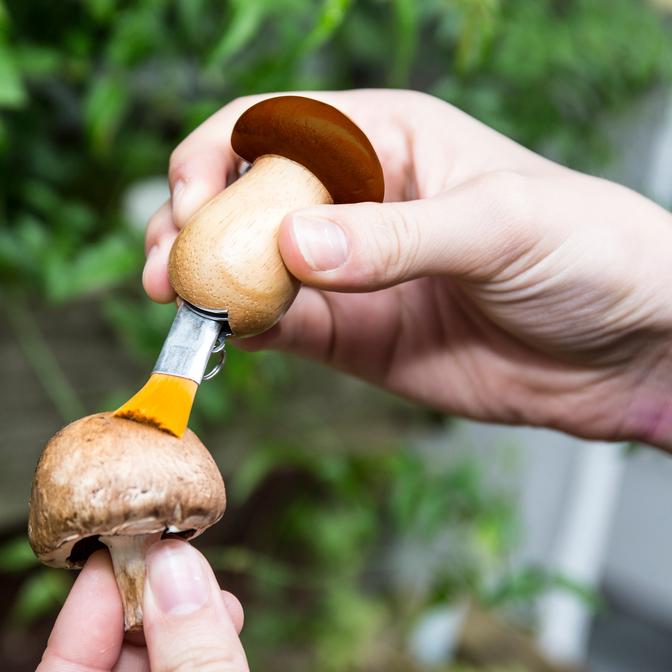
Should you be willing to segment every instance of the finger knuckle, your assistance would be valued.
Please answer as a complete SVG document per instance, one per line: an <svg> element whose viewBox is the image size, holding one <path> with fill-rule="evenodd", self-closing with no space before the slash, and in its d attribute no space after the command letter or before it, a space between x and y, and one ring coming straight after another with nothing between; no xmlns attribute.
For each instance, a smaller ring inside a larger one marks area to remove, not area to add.
<svg viewBox="0 0 672 672"><path fill-rule="evenodd" d="M526 259L534 248L538 237L535 222L534 190L529 177L513 170L497 170L478 175L459 187L456 193L463 199L459 210L469 223L469 229L460 233L459 240L461 252L453 267L458 275L482 282L498 278L512 266L516 266L519 261Z"/></svg>
<svg viewBox="0 0 672 672"><path fill-rule="evenodd" d="M159 228L166 223L166 221L170 216L170 206L168 201L159 207L150 217L147 224L148 231L153 231L154 229Z"/></svg>
<svg viewBox="0 0 672 672"><path fill-rule="evenodd" d="M186 140L184 140L172 151L169 160L168 178L171 185L175 185L177 181L184 178L184 166L186 161L185 156L185 144Z"/></svg>
<svg viewBox="0 0 672 672"><path fill-rule="evenodd" d="M491 217L505 227L514 231L529 223L533 219L530 179L522 173L508 170L500 170L482 175L480 187L486 207L490 210Z"/></svg>
<svg viewBox="0 0 672 672"><path fill-rule="evenodd" d="M417 260L420 247L420 227L416 217L403 212L393 204L387 204L384 210L378 208L374 228L373 244L374 256L371 268L377 279L388 279L392 281L398 278L406 276Z"/></svg>
<svg viewBox="0 0 672 672"><path fill-rule="evenodd" d="M265 97L264 95L249 95L235 98L228 103L186 137L175 147L170 156L168 174L169 182L172 186L180 179L184 180L188 179L188 170L195 147L199 146L207 136L224 120L234 120L248 108Z"/></svg>

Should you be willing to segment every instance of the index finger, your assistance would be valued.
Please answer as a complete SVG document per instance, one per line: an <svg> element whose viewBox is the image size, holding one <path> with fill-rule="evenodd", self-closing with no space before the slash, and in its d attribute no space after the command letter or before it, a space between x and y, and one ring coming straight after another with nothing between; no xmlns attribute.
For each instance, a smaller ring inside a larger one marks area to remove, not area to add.
<svg viewBox="0 0 672 672"><path fill-rule="evenodd" d="M236 121L243 111L255 103L269 96L259 95L237 99L226 105L187 136L175 149L171 155L168 176L171 195L173 222L180 230L191 215L214 196L225 188L228 179L236 173L237 159L230 142L231 133Z"/></svg>
<svg viewBox="0 0 672 672"><path fill-rule="evenodd" d="M173 221L178 228L182 228L190 216L214 196L225 188L227 181L237 174L238 159L231 146L231 133L236 122L243 112L253 105L263 100L287 94L282 92L240 97L226 105L195 129L176 147L171 156L169 170L169 184L171 189ZM390 170L389 164L403 163L400 155L405 146L402 140L403 133L395 133L393 128L381 123L379 109L381 99L388 101L391 97L389 92L361 91L339 92L309 91L290 93L310 97L335 106L354 120L371 139L379 152L389 145L393 146L381 156L384 170ZM398 182L398 176L386 174L387 185ZM389 162L385 160L387 154L394 156L395 161Z"/></svg>
<svg viewBox="0 0 672 672"><path fill-rule="evenodd" d="M121 602L109 556L105 551L99 551L90 557L75 583L57 619L37 672L101 672L112 669L120 655L123 638L123 616Z"/></svg>

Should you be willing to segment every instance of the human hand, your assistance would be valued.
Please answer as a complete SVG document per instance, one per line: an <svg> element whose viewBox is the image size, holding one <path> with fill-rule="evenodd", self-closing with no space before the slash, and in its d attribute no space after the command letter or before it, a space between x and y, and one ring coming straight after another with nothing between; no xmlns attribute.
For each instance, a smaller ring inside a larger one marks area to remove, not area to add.
<svg viewBox="0 0 672 672"><path fill-rule="evenodd" d="M354 91L306 94L337 106L363 128L380 156L386 177L386 203L313 207L285 217L278 242L287 268L305 285L286 317L268 333L239 343L247 349L271 347L312 358L447 412L489 421L548 426L586 437L620 440L637 439L672 450L672 217L664 210L624 187L568 170L529 151L441 101L420 93L396 91ZM173 198L151 219L147 233L148 258L143 278L148 295L161 302L174 299L167 277L167 258L173 240L190 215L221 189L236 171L236 160L229 143L232 126L243 110L264 96L238 99L218 112L181 143L172 155L169 176Z"/></svg>
<svg viewBox="0 0 672 672"><path fill-rule="evenodd" d="M148 572L144 602L144 644L129 636L130 641L124 641L122 606L108 553L100 551L91 556L76 581L56 622L37 672L184 672L196 670L200 672L247 672L248 668L243 649L238 637L243 621L242 606L232 594L220 590L213 573L203 556L186 542L171 540L157 543L147 556Z"/></svg>

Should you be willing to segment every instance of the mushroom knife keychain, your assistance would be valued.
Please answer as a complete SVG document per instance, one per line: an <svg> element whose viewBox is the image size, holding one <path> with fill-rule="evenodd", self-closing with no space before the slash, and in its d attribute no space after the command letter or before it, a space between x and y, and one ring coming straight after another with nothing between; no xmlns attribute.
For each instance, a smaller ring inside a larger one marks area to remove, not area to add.
<svg viewBox="0 0 672 672"><path fill-rule="evenodd" d="M237 154L252 165L251 169L194 214L174 242L169 259L169 279L182 302L148 383L113 414L155 426L179 437L185 432L198 384L219 372L224 360L224 341L229 336L242 338L266 331L280 319L294 300L300 284L286 269L278 248L278 231L283 217L291 211L319 204L336 204L384 200L384 182L382 168L373 147L362 131L347 117L329 104L299 96L279 96L257 103L244 112L232 129L231 144ZM211 372L204 374L211 354L219 352L219 361Z"/></svg>

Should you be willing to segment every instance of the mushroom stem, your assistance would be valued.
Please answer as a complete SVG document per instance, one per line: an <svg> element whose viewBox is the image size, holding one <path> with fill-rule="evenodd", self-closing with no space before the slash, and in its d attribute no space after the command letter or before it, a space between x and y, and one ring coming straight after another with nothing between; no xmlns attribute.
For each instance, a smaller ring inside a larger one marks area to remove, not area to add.
<svg viewBox="0 0 672 672"><path fill-rule="evenodd" d="M142 629L143 619L142 609L145 577L146 573L145 562L146 553L149 547L161 538L162 532L148 534L101 536L99 540L109 548L115 575L122 601L124 613L124 631L138 631Z"/></svg>

